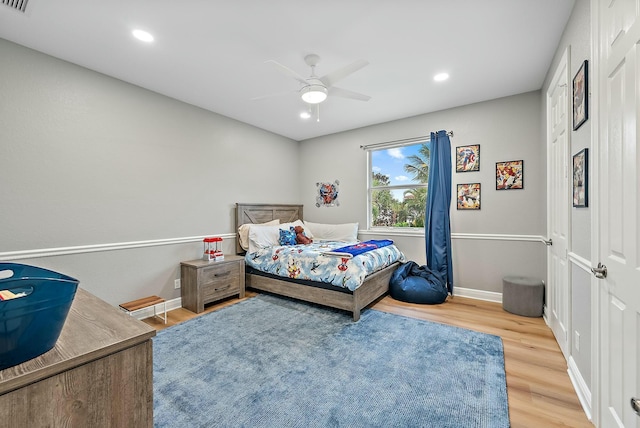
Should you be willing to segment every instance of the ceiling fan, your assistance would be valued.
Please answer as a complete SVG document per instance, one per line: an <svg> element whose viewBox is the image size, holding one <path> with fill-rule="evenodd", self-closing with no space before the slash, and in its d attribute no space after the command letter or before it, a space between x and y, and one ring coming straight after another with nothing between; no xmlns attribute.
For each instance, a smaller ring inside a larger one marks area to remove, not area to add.
<svg viewBox="0 0 640 428"><path fill-rule="evenodd" d="M362 101L367 101L372 98L366 95L334 86L335 83L366 66L368 62L364 60L358 60L344 67L320 77L315 74L315 69L321 58L315 54L310 54L305 56L304 60L311 68L311 76L306 78L289 68L273 60L265 61L275 67L282 73L297 80L301 85L300 89L296 91L300 94L302 100L306 103L312 105L316 105L322 102L329 96L334 96ZM252 98L256 100L282 95L288 94L292 91L285 92Z"/></svg>

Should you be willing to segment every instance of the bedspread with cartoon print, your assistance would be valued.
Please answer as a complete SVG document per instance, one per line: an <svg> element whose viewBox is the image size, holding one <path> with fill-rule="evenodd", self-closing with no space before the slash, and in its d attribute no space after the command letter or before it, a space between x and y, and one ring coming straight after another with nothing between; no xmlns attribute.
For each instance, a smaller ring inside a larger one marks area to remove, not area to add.
<svg viewBox="0 0 640 428"><path fill-rule="evenodd" d="M351 258L325 254L325 253L357 242L350 243L329 241L320 241L308 245L276 246L264 248L252 253L246 253L245 260L248 266L260 271L283 277L320 282L346 288L353 291L363 283L365 277L398 261L405 262L405 255L394 245L389 245L366 252Z"/></svg>

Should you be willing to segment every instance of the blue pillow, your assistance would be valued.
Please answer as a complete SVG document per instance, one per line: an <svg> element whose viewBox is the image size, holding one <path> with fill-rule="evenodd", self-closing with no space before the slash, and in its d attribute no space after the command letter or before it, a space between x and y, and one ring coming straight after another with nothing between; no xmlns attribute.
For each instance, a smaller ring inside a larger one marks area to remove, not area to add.
<svg viewBox="0 0 640 428"><path fill-rule="evenodd" d="M283 246L288 245L296 245L296 235L294 231L280 229L279 232L279 244Z"/></svg>

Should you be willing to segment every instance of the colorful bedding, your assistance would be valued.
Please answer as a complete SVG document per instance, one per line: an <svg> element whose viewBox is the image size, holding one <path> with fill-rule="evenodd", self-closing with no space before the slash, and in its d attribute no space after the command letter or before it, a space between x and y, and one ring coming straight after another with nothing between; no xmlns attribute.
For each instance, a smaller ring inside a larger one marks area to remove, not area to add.
<svg viewBox="0 0 640 428"><path fill-rule="evenodd" d="M386 267L398 261L405 261L405 257L395 245L387 245L355 256L343 257L332 255L326 253L347 246L343 242L321 241L306 245L282 246L267 247L245 255L247 265L264 272L283 277L308 280L330 284L353 291L362 284L366 276ZM354 246L357 242L345 243Z"/></svg>

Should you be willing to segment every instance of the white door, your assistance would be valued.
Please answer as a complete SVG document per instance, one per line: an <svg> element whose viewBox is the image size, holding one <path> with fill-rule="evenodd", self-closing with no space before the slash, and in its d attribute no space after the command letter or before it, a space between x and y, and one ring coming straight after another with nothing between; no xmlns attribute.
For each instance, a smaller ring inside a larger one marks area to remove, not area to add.
<svg viewBox="0 0 640 428"><path fill-rule="evenodd" d="M599 425L603 427L640 427L640 417L632 408L632 398L640 398L640 163L639 125L640 103L640 39L639 0L600 0L592 3L599 25L594 32L598 55L598 118L596 141L598 152L598 203L597 211L598 247L597 261L606 266L606 278L598 280L600 363Z"/></svg>
<svg viewBox="0 0 640 428"><path fill-rule="evenodd" d="M569 226L569 208L568 149L569 116L568 103L568 89L569 85L568 68L568 49L564 54L557 68L547 93L548 149L548 187L549 191L548 216L548 235L552 241L548 254L548 274L546 291L547 319L565 358L569 359L569 340L568 331L570 331L569 278L567 255L568 232Z"/></svg>

